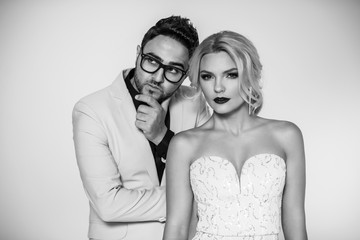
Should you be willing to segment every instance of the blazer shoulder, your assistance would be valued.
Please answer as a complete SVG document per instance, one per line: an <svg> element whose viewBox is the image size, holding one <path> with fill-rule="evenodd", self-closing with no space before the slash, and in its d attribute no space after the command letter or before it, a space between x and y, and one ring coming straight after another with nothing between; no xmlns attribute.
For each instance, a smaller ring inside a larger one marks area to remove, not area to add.
<svg viewBox="0 0 360 240"><path fill-rule="evenodd" d="M79 104L85 104L87 105L95 108L100 107L104 107L104 103L108 103L113 98L117 98L121 99L127 91L125 84L123 79L123 75L128 73L129 69L126 69L118 75L114 81L109 85L101 89L87 95L81 98L75 105L75 106Z"/></svg>
<svg viewBox="0 0 360 240"><path fill-rule="evenodd" d="M95 108L102 103L109 97L109 93L108 88L110 87L105 87L107 88L104 88L95 92L89 94L83 97L75 103L74 109L75 108L80 105L86 105L90 107Z"/></svg>
<svg viewBox="0 0 360 240"><path fill-rule="evenodd" d="M172 99L172 103L179 103L190 104L194 106L202 105L205 104L205 100L202 94L195 89L195 88L187 86L180 86L179 88L174 95Z"/></svg>
<svg viewBox="0 0 360 240"><path fill-rule="evenodd" d="M195 88L189 86L183 85L181 85L178 90L177 90L175 95L178 95L178 97L183 97L191 99L192 98L193 98L200 94L199 93Z"/></svg>

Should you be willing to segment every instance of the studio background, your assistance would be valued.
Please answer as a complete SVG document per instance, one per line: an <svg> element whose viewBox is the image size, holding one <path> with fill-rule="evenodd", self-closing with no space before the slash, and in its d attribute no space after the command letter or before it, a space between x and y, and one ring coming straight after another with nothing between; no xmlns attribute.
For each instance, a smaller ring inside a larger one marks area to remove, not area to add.
<svg viewBox="0 0 360 240"><path fill-rule="evenodd" d="M34 240L87 239L87 233L89 209L78 171L73 147L71 115L72 109L77 100L112 83L122 69L134 66L137 46L141 42L143 34L159 19L174 14L189 17L198 29L200 40L215 32L222 30L234 30L246 36L257 46L264 68L263 74L265 103L260 116L292 121L301 128L305 140L307 168L306 211L309 239L320 240L354 240L360 238L360 189L360 159L359 155L360 113L358 104L360 100L360 1L331 1L248 1L230 0L218 1L192 0L174 1L170 0L148 1L50 1L0 0L0 240Z"/></svg>

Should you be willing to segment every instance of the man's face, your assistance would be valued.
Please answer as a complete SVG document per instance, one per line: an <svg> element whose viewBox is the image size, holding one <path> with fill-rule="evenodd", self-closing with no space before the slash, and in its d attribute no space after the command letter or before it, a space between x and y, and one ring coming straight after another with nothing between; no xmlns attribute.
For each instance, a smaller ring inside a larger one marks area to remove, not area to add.
<svg viewBox="0 0 360 240"><path fill-rule="evenodd" d="M151 96L160 103L172 96L172 95L182 83L185 78L185 76L178 82L174 84L166 80L164 76L164 68L159 68L156 72L152 73L145 72L140 65L142 59L140 46L138 46L137 52L138 56L137 57L134 79L131 81L133 85L138 91L140 93ZM143 48L142 53L150 56L165 65L171 66L186 71L188 67L189 56L187 48L177 41L167 36L159 35L148 42Z"/></svg>

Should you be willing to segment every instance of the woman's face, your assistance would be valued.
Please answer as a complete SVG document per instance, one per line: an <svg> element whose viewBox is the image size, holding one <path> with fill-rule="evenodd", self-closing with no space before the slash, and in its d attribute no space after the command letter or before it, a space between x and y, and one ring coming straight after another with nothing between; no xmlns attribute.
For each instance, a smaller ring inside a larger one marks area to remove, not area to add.
<svg viewBox="0 0 360 240"><path fill-rule="evenodd" d="M208 103L214 111L219 114L225 114L234 112L238 110L243 106L245 102L240 95L239 91L239 87L241 80L242 72L239 73L235 63L226 52L220 51L222 52L211 53L204 55L200 63L199 83L201 88Z"/></svg>

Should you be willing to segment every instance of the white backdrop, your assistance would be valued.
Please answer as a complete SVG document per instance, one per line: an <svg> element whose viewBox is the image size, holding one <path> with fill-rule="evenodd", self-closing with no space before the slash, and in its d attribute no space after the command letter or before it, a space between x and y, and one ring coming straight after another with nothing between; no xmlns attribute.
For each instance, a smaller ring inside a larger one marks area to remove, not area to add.
<svg viewBox="0 0 360 240"><path fill-rule="evenodd" d="M35 240L86 239L88 222L88 203L83 190L76 163L72 138L71 111L76 101L83 96L110 84L123 68L132 67L135 61L136 48L146 30L160 18L179 14L190 18L198 29L201 40L210 34L225 29L237 31L250 38L258 49L264 67L263 71L265 104L260 116L294 121L302 130L305 140L307 160L307 186L306 201L307 223L309 239L345 240L360 239L360 187L359 128L360 118L359 104L360 48L360 2L347 0L341 1L310 0L300 1L250 1L230 0L216 1L197 0L169 1L164 0L154 1L49 1L1 0L0 8L0 240Z"/></svg>

